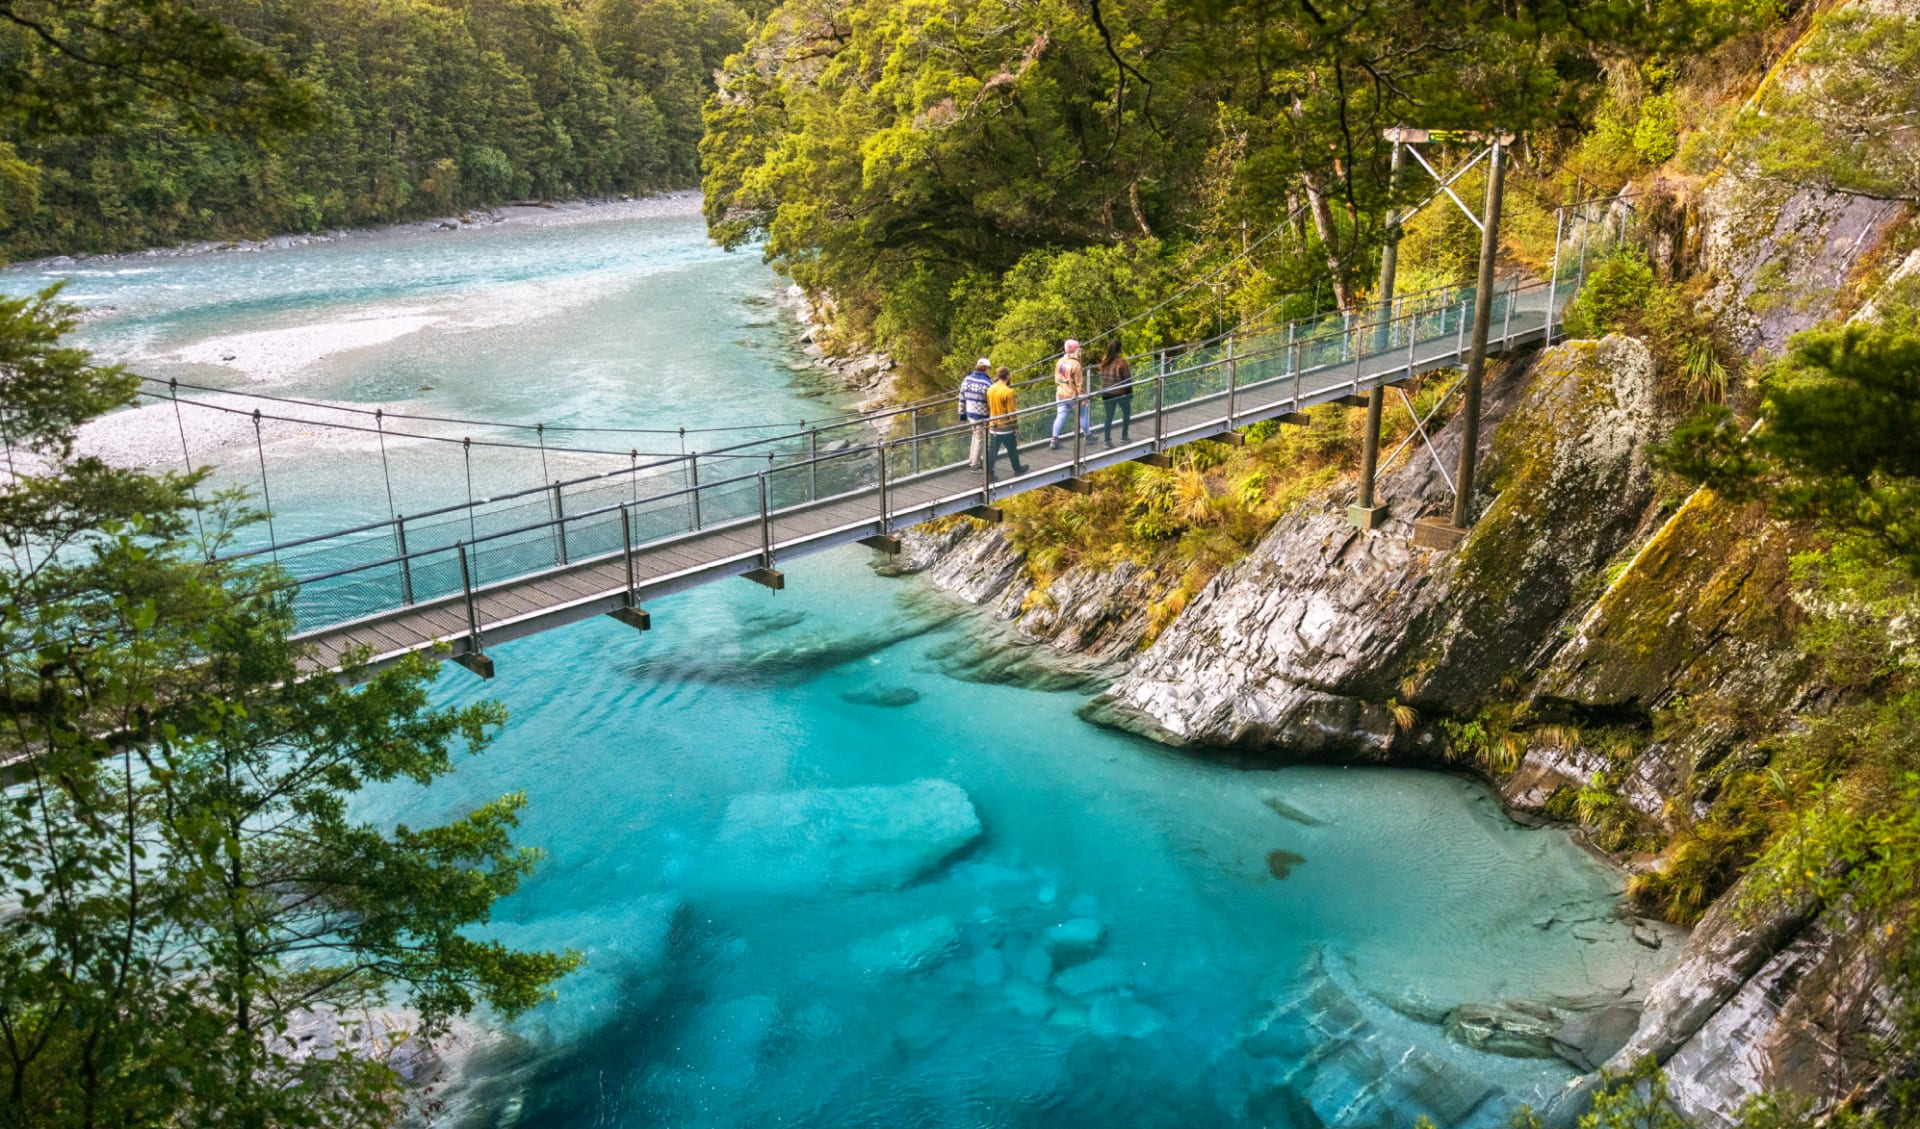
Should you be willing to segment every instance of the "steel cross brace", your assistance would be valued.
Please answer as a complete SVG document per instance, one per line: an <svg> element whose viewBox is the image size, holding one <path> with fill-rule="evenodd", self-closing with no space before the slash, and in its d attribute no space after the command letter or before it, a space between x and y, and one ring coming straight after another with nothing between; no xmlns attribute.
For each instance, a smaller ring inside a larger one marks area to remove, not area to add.
<svg viewBox="0 0 1920 1129"><path fill-rule="evenodd" d="M1379 463L1383 471L1417 436L1425 447L1449 490L1458 492L1445 466L1445 462L1434 447L1426 426L1436 417L1451 397L1463 385L1463 378L1450 386L1425 418L1421 418L1403 388L1395 387L1414 424L1415 434L1405 438Z"/></svg>
<svg viewBox="0 0 1920 1129"><path fill-rule="evenodd" d="M1411 218L1442 192L1450 198L1477 229L1484 230L1483 220L1459 198L1452 188L1454 183L1492 152L1492 145L1487 146L1464 164L1444 176L1430 164L1414 143L1409 142L1404 144L1408 151L1438 184L1437 190L1405 213L1401 220Z"/></svg>

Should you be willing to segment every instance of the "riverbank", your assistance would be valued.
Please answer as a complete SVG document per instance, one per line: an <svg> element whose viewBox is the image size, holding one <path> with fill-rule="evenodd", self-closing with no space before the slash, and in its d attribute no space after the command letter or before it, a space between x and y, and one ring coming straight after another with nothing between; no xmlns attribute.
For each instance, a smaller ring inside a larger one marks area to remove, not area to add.
<svg viewBox="0 0 1920 1129"><path fill-rule="evenodd" d="M641 196L621 196L550 202L524 202L472 209L444 216L368 227L333 229L317 232L288 232L261 239L203 240L170 246L94 254L57 255L3 264L0 269L49 270L86 264L91 266L221 254L246 254L303 247L410 232L462 232L505 224L549 226L592 220L699 215L702 197L696 188Z"/></svg>

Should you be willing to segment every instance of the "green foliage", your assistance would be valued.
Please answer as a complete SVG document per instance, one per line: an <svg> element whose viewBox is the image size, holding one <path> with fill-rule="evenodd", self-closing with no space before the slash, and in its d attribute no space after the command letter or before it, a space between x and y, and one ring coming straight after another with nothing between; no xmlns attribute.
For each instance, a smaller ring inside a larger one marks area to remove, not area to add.
<svg viewBox="0 0 1920 1129"><path fill-rule="evenodd" d="M598 0L579 9L556 0L489 0L450 7L423 0L269 0L264 5L211 0L194 10L247 31L221 40L280 82L301 113L276 117L280 130L265 143L246 133L206 133L191 107L172 101L133 103L96 129L48 133L26 118L0 123L0 159L9 152L34 172L31 200L14 190L6 159L0 164L0 250L12 256L136 246L384 222L529 197L566 197L679 186L695 182L701 105L711 87L711 72L746 35L745 18L728 0ZM0 22L0 54L31 45Z"/></svg>
<svg viewBox="0 0 1920 1129"><path fill-rule="evenodd" d="M1663 457L1672 469L1737 499L1760 498L1780 517L1812 520L1847 537L1864 538L1920 574L1920 448L1911 440L1920 424L1920 314L1910 308L1888 311L1882 323L1822 327L1795 337L1789 355L1765 373L1761 425L1749 435L1725 409L1703 411L1677 430Z"/></svg>
<svg viewBox="0 0 1920 1129"><path fill-rule="evenodd" d="M1653 351L1661 369L1662 387L1669 399L1685 405L1716 404L1725 399L1734 362L1732 348L1713 319L1697 309L1688 291L1660 281L1640 250L1625 245L1612 251L1592 268L1578 296L1568 309L1566 320L1569 333L1592 338L1616 331L1641 338Z"/></svg>
<svg viewBox="0 0 1920 1129"><path fill-rule="evenodd" d="M1827 14L1799 53L1795 65L1818 75L1817 80L1772 84L1756 110L1738 122L1732 154L1759 174L1799 187L1813 185L1839 192L1910 201L1920 200L1920 141L1913 122L1920 109L1920 25L1904 14L1879 14L1855 6Z"/></svg>
<svg viewBox="0 0 1920 1129"><path fill-rule="evenodd" d="M895 351L910 368L983 348L978 332L1029 296L1006 283L1010 272L1091 248L1142 241L1189 281L1286 217L1281 234L1256 256L1260 269L1229 287L1252 294L1324 276L1332 303L1354 305L1372 275L1390 188L1379 129L1416 118L1430 127L1529 129L1585 116L1602 87L1601 59L1697 48L1729 30L1715 8L1692 3L1583 5L1576 19L1557 2L1491 5L1166 3L1128 0L1088 10L1068 4L787 0L725 70L702 147L709 229L730 247L764 237L766 256L811 291L832 293L851 330ZM989 316L966 307L984 299L1002 307ZM1394 191L1417 199L1413 176ZM1049 340L1081 328L1052 325ZM1131 298L1126 278L1111 299Z"/></svg>
<svg viewBox="0 0 1920 1129"><path fill-rule="evenodd" d="M1641 103L1639 119L1633 127L1632 146L1644 162L1653 167L1663 164L1674 156L1678 149L1680 124L1675 96L1670 92L1649 96Z"/></svg>
<svg viewBox="0 0 1920 1129"><path fill-rule="evenodd" d="M1689 1123L1674 1106L1670 1098L1665 1077L1654 1060L1646 1058L1622 1072L1603 1072L1601 1088L1595 1093L1590 1111L1580 1118L1579 1129L1691 1129Z"/></svg>
<svg viewBox="0 0 1920 1129"><path fill-rule="evenodd" d="M74 318L49 295L0 302L0 420L11 457L35 469L0 484L0 757L12 783L0 797L0 871L8 880L0 934L0 1120L9 1126L176 1125L331 1126L389 1124L400 1100L397 1079L375 1052L318 1058L288 1033L293 1025L376 1005L412 1007L420 1034L481 1003L509 1016L538 1002L576 957L514 950L467 936L531 870L539 855L511 841L523 798L509 795L431 826L379 826L354 817L348 799L372 784L425 783L452 770L457 755L482 750L504 715L494 702L441 709L428 702L435 665L418 658L371 672L307 679L281 574L210 557L243 514L232 497L201 514L211 534L192 538L196 476L125 471L73 453L73 434L84 421L132 400L132 377L59 343Z"/></svg>

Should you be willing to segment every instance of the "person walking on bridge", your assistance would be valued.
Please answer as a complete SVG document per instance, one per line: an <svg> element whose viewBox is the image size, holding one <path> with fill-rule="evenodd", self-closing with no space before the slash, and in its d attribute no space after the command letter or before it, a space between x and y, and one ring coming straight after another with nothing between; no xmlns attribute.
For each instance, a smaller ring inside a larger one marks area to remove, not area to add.
<svg viewBox="0 0 1920 1129"><path fill-rule="evenodd" d="M973 369L962 379L958 394L958 408L961 421L973 425L970 431L969 464L972 469L981 469L987 441L986 433L989 414L988 391L992 383L989 373L991 360L985 357L978 359Z"/></svg>
<svg viewBox="0 0 1920 1129"><path fill-rule="evenodd" d="M1019 457L1017 397L1011 385L1011 370L1003 365L997 371L987 395L990 416L988 441L989 445L986 467L987 477L991 481L993 464L1000 449L1005 448L1013 475L1017 476L1027 472Z"/></svg>
<svg viewBox="0 0 1920 1129"><path fill-rule="evenodd" d="M1062 428L1072 419L1077 404L1080 429L1083 438L1091 439L1090 404L1086 398L1086 376L1084 367L1079 358L1080 342L1070 339L1064 343L1063 354L1055 368L1057 411L1051 434L1050 451L1059 449Z"/></svg>
<svg viewBox="0 0 1920 1129"><path fill-rule="evenodd" d="M1104 405L1104 442L1107 449L1113 446L1113 426L1116 414L1121 417L1122 443L1129 441L1133 386L1131 371L1120 340L1117 335L1110 344L1099 367L1099 391Z"/></svg>

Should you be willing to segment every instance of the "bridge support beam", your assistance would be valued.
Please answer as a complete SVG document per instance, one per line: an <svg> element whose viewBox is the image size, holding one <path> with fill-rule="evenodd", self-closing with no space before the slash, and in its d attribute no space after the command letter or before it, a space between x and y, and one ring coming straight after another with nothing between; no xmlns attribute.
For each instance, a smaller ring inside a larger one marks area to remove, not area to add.
<svg viewBox="0 0 1920 1129"><path fill-rule="evenodd" d="M961 512L965 516L988 523L997 524L1003 522L1003 512L999 507L984 505L970 506Z"/></svg>
<svg viewBox="0 0 1920 1129"><path fill-rule="evenodd" d="M1346 407L1358 408L1370 406L1370 396L1379 394L1376 392L1366 396L1350 394L1339 396L1327 402Z"/></svg>
<svg viewBox="0 0 1920 1129"><path fill-rule="evenodd" d="M1376 504L1375 495L1379 442L1386 388L1383 384L1372 389L1366 399L1366 415L1357 501L1348 511L1349 522L1363 531L1373 531L1386 519L1386 506ZM1391 193L1403 159L1404 143L1396 137L1393 144L1388 183L1389 204L1377 299L1383 306L1385 318L1377 331L1375 349L1383 353L1391 344L1394 303L1397 280L1397 252L1401 231L1401 218L1391 202ZM1412 355L1414 333L1409 325L1409 360Z"/></svg>
<svg viewBox="0 0 1920 1129"><path fill-rule="evenodd" d="M1162 469L1169 469L1173 465L1170 457L1161 453L1155 452L1139 456L1131 461Z"/></svg>
<svg viewBox="0 0 1920 1129"><path fill-rule="evenodd" d="M784 590L784 574L778 570L770 568L756 568L741 574L742 577L775 591Z"/></svg>
<svg viewBox="0 0 1920 1129"><path fill-rule="evenodd" d="M643 632L651 629L650 613L643 609L636 607L622 607L606 613L609 617L623 624Z"/></svg>
<svg viewBox="0 0 1920 1129"><path fill-rule="evenodd" d="M473 652L455 655L452 660L484 680L491 680L495 675L494 663L491 657L481 652Z"/></svg>
<svg viewBox="0 0 1920 1129"><path fill-rule="evenodd" d="M1492 308L1505 164L1504 138L1496 137L1492 145L1486 192L1471 347L1464 382L1463 436L1459 459L1452 524L1455 529L1466 530L1472 522L1482 392Z"/></svg>
<svg viewBox="0 0 1920 1129"><path fill-rule="evenodd" d="M1455 525L1444 516L1418 519L1414 524L1412 543L1414 547L1440 551L1450 551L1458 547L1468 535L1468 530Z"/></svg>
<svg viewBox="0 0 1920 1129"><path fill-rule="evenodd" d="M902 541L898 535L889 533L860 539L859 544L892 555L898 555L902 549Z"/></svg>
<svg viewBox="0 0 1920 1129"><path fill-rule="evenodd" d="M1093 491L1093 485L1090 479L1080 476L1074 476L1052 484L1055 487L1067 492L1082 495L1090 495Z"/></svg>
<svg viewBox="0 0 1920 1129"><path fill-rule="evenodd" d="M1247 441L1245 435L1238 431L1228 430L1214 437L1217 441L1238 447L1244 447Z"/></svg>

